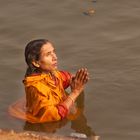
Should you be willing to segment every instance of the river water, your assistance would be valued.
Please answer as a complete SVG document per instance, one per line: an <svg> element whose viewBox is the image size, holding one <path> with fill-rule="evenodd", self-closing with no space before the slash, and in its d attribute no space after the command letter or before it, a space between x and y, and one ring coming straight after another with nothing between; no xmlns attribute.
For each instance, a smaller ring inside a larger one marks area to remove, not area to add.
<svg viewBox="0 0 140 140"><path fill-rule="evenodd" d="M140 93L140 46L139 48L140 40L140 0L59 0L40 0L42 1L34 0L6 0L4 1L0 0L0 36L1 40L0 45L0 99L0 128L9 129L14 129L18 131L22 131L27 130L32 131L50 133L64 135L69 135L74 132L99 135L104 140L140 140L140 113L139 109ZM26 68L24 60L24 47L31 39L46 38L52 41L56 49L59 61L59 68L73 72L82 67L87 67L90 74L90 79L85 89L81 105L85 107L82 115L78 120L72 121L64 121L60 123L49 124L45 124L33 126L27 123L11 117L7 112L8 106L18 99L24 96L24 88L22 82ZM94 9L95 13L92 15L87 15L84 13L90 9Z"/></svg>

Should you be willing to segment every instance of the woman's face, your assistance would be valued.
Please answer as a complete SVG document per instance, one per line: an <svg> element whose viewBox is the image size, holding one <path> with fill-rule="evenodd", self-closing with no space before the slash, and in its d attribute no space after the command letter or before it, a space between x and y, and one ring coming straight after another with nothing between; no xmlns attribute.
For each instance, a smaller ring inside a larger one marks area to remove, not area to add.
<svg viewBox="0 0 140 140"><path fill-rule="evenodd" d="M38 62L39 66L40 69L45 72L47 71L51 71L57 69L57 58L53 45L49 42L48 42L42 46L40 54L40 58Z"/></svg>

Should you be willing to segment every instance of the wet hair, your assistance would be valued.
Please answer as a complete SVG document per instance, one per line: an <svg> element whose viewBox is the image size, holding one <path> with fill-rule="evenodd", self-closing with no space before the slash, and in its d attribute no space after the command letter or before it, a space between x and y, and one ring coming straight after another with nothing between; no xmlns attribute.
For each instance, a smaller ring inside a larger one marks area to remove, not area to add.
<svg viewBox="0 0 140 140"><path fill-rule="evenodd" d="M25 75L25 77L30 75L34 73L39 73L41 72L39 68L35 67L32 63L34 61L38 61L40 57L40 53L42 46L48 42L49 42L48 40L44 39L36 39L38 40L33 40L28 43L25 48L25 54L24 52L25 57L25 61L26 61L28 67L27 68Z"/></svg>

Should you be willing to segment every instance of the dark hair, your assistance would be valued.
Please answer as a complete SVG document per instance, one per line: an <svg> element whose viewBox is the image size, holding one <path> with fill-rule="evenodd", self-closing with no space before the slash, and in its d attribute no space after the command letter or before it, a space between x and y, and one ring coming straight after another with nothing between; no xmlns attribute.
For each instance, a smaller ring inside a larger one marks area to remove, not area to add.
<svg viewBox="0 0 140 140"><path fill-rule="evenodd" d="M29 42L26 46L24 56L25 54L25 60L27 64L27 66L28 66L26 71L25 76L28 76L34 73L40 73L41 71L31 63L34 61L38 61L39 60L41 47L48 42L49 42L48 40L44 39L39 39L37 40L33 40Z"/></svg>

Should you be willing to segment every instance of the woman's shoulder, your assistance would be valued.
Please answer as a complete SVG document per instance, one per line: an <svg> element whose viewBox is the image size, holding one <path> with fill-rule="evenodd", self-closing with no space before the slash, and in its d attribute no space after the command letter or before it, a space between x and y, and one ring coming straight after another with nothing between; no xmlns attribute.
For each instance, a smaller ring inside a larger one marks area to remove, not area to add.
<svg viewBox="0 0 140 140"><path fill-rule="evenodd" d="M24 78L23 82L26 88L27 87L33 87L39 89L45 87L46 87L44 83L45 83L46 80L45 80L47 76L46 74L37 74L39 75L34 75L28 76Z"/></svg>
<svg viewBox="0 0 140 140"><path fill-rule="evenodd" d="M70 72L62 70L61 71L60 69L59 74L62 78L63 79L67 78L70 79L72 75Z"/></svg>
<svg viewBox="0 0 140 140"><path fill-rule="evenodd" d="M26 77L23 82L26 90L26 93L33 93L37 95L43 95L47 96L48 93L50 93L50 87L45 83L45 79L41 78L39 78L32 76L34 77Z"/></svg>

